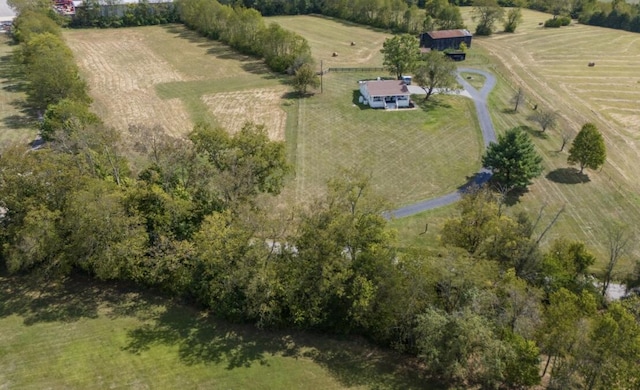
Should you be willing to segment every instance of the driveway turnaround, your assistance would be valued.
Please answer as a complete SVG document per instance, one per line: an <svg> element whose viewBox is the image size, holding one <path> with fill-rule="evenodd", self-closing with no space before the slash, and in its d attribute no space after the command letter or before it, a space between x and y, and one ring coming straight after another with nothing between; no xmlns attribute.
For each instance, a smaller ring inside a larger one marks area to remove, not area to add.
<svg viewBox="0 0 640 390"><path fill-rule="evenodd" d="M495 76L485 71L471 68L457 68L457 81L464 87L464 93L461 93L462 96L467 96L473 99L484 142L485 148L492 142L496 142L496 135L487 106L487 99L490 92L495 86L496 82ZM386 218L401 218L409 216L425 211L445 206L456 202L461 199L462 195L468 187L475 185L481 185L487 182L491 177L492 173L484 168L474 176L474 178L454 192L448 194L437 198L425 200L385 213ZM473 87L460 75L462 72L467 73L479 74L485 77L485 83L479 92Z"/></svg>

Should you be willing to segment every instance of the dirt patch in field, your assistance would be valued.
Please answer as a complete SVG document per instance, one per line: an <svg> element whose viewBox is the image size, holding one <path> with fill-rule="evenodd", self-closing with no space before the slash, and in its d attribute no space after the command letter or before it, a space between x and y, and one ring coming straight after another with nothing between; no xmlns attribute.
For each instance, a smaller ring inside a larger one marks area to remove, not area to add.
<svg viewBox="0 0 640 390"><path fill-rule="evenodd" d="M192 126L188 113L180 99L164 100L156 96L155 85L173 81L183 81L183 76L145 45L143 32L132 29L122 29L117 36L113 34L104 34L102 30L82 30L82 34L74 32L65 35L66 40L73 51L84 76L90 87L90 94L94 100L94 109L107 124L123 132L131 125L162 126L169 134L177 136L186 134Z"/></svg>
<svg viewBox="0 0 640 390"><path fill-rule="evenodd" d="M232 134L240 130L247 121L264 125L271 140L284 140L286 120L286 114L280 106L283 94L288 90L285 88L271 88L219 93L203 96L202 99L215 116L217 122Z"/></svg>

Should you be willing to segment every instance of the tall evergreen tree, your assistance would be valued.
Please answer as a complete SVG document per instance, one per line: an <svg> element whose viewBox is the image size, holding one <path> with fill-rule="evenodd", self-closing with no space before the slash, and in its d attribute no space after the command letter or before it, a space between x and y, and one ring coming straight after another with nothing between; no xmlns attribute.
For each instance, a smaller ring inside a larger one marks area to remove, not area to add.
<svg viewBox="0 0 640 390"><path fill-rule="evenodd" d="M483 167L490 169L493 173L493 180L502 186L510 189L520 187L526 187L532 179L540 175L543 171L542 158L535 150L535 148L529 136L519 128L515 128L508 130L504 135L498 136L498 143L491 143L482 159Z"/></svg>

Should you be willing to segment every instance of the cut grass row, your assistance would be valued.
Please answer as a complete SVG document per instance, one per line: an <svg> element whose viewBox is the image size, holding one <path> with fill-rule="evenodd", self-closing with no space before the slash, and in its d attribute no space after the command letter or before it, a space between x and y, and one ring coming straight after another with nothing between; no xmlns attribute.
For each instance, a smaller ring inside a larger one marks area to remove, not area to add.
<svg viewBox="0 0 640 390"><path fill-rule="evenodd" d="M464 184L466 179L478 170L482 141L477 131L472 101L462 97L446 96L435 96L425 105L422 96L413 96L414 101L420 106L414 110L376 110L357 104L359 94L357 80L376 77L381 74L330 73L324 77L324 93L300 101L300 122L297 129L296 168L295 182L299 199L307 199L322 188L328 179L334 175L342 168L361 167L370 174L376 191L393 205L397 206L445 194Z"/></svg>
<svg viewBox="0 0 640 390"><path fill-rule="evenodd" d="M557 211L564 207L565 211L545 241L560 237L583 240L598 257L594 271L601 270L607 259L605 228L608 223L619 222L626 224L631 232L637 232L640 215L640 183L637 179L637 166L640 161L638 124L633 124L634 117L640 118L640 107L627 107L627 100L640 100L640 92L629 85L637 85L639 78L637 70L640 65L640 35L622 31L578 25L557 29L540 28L538 24L550 15L524 9L524 22L515 34L497 34L490 38L475 37L466 65L486 69L498 75L498 83L489 100L493 121L498 134L510 128L523 125L536 126L526 119L535 104L540 109L554 110L560 114L559 127L542 134L536 129L530 132L544 160L545 171L514 207L535 215L544 207L547 221ZM587 171L589 181L585 181L570 169L567 163L567 151L559 152L562 131L571 131L574 135L586 121L594 122L604 134L608 150L608 161L598 172ZM395 221L392 225L400 229L403 245L421 244L421 240L416 241L415 236L424 229L424 224L430 221L430 228L441 223L448 215L439 210L404 220ZM516 88L522 86L529 103L514 115L510 100ZM629 270L640 249L636 246L635 251L621 262L620 275ZM473 26L469 9L462 9L468 26ZM586 66L589 61L596 61L596 68ZM620 115L617 121L613 119L616 113Z"/></svg>
<svg viewBox="0 0 640 390"><path fill-rule="evenodd" d="M378 349L361 340L346 340L299 332L278 332L260 331L250 326L234 325L211 319L206 314L167 299L129 287L98 283L75 277L58 284L50 284L44 289L31 279L0 277L0 387L27 389L148 388L157 389L358 389L362 388L395 389L420 389L425 385L417 366L407 357Z"/></svg>

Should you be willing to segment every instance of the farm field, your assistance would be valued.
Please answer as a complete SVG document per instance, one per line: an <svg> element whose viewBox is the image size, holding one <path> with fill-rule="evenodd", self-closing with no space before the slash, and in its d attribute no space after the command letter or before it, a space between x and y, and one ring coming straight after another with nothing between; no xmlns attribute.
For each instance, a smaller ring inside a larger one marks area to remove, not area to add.
<svg viewBox="0 0 640 390"><path fill-rule="evenodd" d="M109 30L65 30L65 38L75 55L82 71L90 86L90 94L94 99L94 109L105 122L123 132L131 125L160 126L168 133L175 136L185 136L197 121L204 120L214 121L231 131L238 131L247 120L266 124L273 139L284 139L286 114L280 107L282 95L287 91L281 80L270 73L261 61L236 53L224 45L201 37L179 25L171 25ZM238 115L238 107L243 105L253 108Z"/></svg>
<svg viewBox="0 0 640 390"><path fill-rule="evenodd" d="M271 75L260 61L236 54L220 44L199 37L180 26L109 30L69 31L64 35L74 51L89 82L97 111L110 124L124 132L130 124L163 127L170 135L181 136L187 134L197 120L210 119L232 131L239 129L247 119L265 124L273 139L284 139L285 131L291 157L295 164L296 175L282 199L297 202L305 201L325 188L326 181L342 168L361 167L372 174L374 186L393 205L400 205L453 191L478 169L482 142L477 131L471 101L458 97L432 97L433 102L428 109L392 112L363 109L354 104L359 79L382 76L386 74L331 73L324 76L324 93L299 101L286 98L288 89L282 78ZM304 17L307 23L319 21L323 30L341 29L371 46L361 47L372 58L377 58L385 34L316 17ZM476 156L451 162L446 159L451 155ZM122 46L132 49L123 53Z"/></svg>
<svg viewBox="0 0 640 390"><path fill-rule="evenodd" d="M560 116L559 125L543 134L536 130L530 131L544 159L545 171L515 207L524 209L534 215L544 206L547 221L564 206L565 211L554 228L547 237L546 241L561 235L570 238L584 240L597 255L596 269L603 266L606 260L605 225L610 222L619 222L628 225L630 230L637 231L640 218L640 183L638 179L638 166L640 159L640 81L640 35L622 31L574 24L560 29L544 29L537 25L551 16L537 12L523 9L524 21L515 34L498 33L489 38L474 38L471 54L465 65L487 69L499 75L499 83L489 99L494 124L499 133L509 128L522 125L536 126L526 118L535 103L541 109L556 110ZM608 150L607 163L597 172L586 170L587 177L579 177L567 163L567 149L559 153L562 131L570 131L574 136L585 122L594 122L603 133ZM431 218L435 227L442 212L426 213L409 221L398 221L394 223L411 238L424 229L424 223L415 221L427 221ZM510 100L517 86L523 86L528 99L528 107L517 114L512 114ZM472 30L474 25L470 18L470 8L462 10L468 27ZM621 264L621 272L632 264L628 256ZM633 257L637 258L640 248L635 245ZM415 225L412 230L405 230L410 223ZM586 66L591 61L596 63L595 67Z"/></svg>
<svg viewBox="0 0 640 390"><path fill-rule="evenodd" d="M68 32L66 37L79 58L97 56L96 64L109 64L108 71L95 74L89 58L82 60L94 92L97 110L124 128L141 114L143 123L160 123L174 135L185 134L196 120L212 118L233 130L244 122L239 105L245 99L254 99L252 119L280 127L271 136L280 140L286 131L291 156L296 162L296 181L289 189L297 201L316 192L337 169L358 163L371 169L376 189L395 206L446 193L464 182L464 177L474 172L480 159L457 159L439 160L439 156L481 155L476 133L458 145L450 141L459 139L450 129L469 135L465 126L475 127L471 102L440 100L447 107L447 119L430 117L428 113L371 113L353 106L354 81L367 75L330 73L324 77L325 93L299 102L281 98L288 90L283 80L267 72L260 62L234 53L218 43L201 38L179 26L134 29ZM639 98L640 35L622 31L578 25L557 29L543 29L538 25L550 16L524 9L524 21L515 34L497 34L489 38L476 37L465 65L490 70L498 76L499 82L490 98L493 120L498 132L520 125L535 126L527 119L533 105L556 110L560 113L559 126L542 134L532 128L531 132L545 160L545 172L514 205L536 215L542 206L549 217L564 206L564 212L556 226L547 237L547 241L561 235L585 241L597 254L601 265L605 259L604 226L608 221L619 221L634 227L640 218L640 183L636 183L636 166L640 158L640 111L634 104ZM379 48L387 35L376 30L315 16L268 18L308 37L315 59L327 58L323 66L381 66ZM580 177L566 164L567 152L559 152L562 131L576 133L586 121L592 121L604 132L610 157L602 170ZM449 123L449 142L437 145L416 142L420 133L443 127ZM517 114L512 114L510 100L517 85L524 88L529 104ZM150 71L139 74L140 80L121 80L130 68L143 68L146 54L155 59ZM119 54L118 45L124 35L126 41L137 42L141 56ZM336 32L356 42L356 47L333 36ZM462 11L471 31L470 8ZM398 127L409 129L407 137L398 137ZM269 120L258 116L270 111L276 115ZM401 220L393 224L408 233ZM122 106L107 107L107 103L114 100ZM598 64L592 68L585 66L592 60ZM134 99L144 103L136 109ZM125 115L115 115L120 107ZM569 41L573 50L565 50ZM329 57L334 50L339 57ZM447 121L454 117L459 123Z"/></svg>
<svg viewBox="0 0 640 390"><path fill-rule="evenodd" d="M19 84L11 80L11 52L14 46L11 45L12 41L8 38L6 34L0 34L0 85L2 86L0 90L0 111L2 118L0 122L0 147L13 143L27 143L33 140L37 134L35 125L29 117L23 110L22 106L25 96L20 90Z"/></svg>
<svg viewBox="0 0 640 390"><path fill-rule="evenodd" d="M303 16L280 16L264 18L268 22L274 22L289 30L293 31L305 37L311 46L312 54L318 65L322 59L325 69L331 67L382 67L383 56L380 52L383 43L391 34L378 29L368 27L337 19L319 16ZM333 58L333 52L339 55ZM350 42L356 43L353 47Z"/></svg>
<svg viewBox="0 0 640 390"><path fill-rule="evenodd" d="M63 283L48 286L43 293L35 280L0 277L0 387L27 389L147 388L154 389L376 389L420 389L425 385L417 367L406 357L376 348L361 340L342 340L298 332L275 332L261 331L249 326L234 325L214 320L189 307L149 293L126 287L75 278L66 279Z"/></svg>

